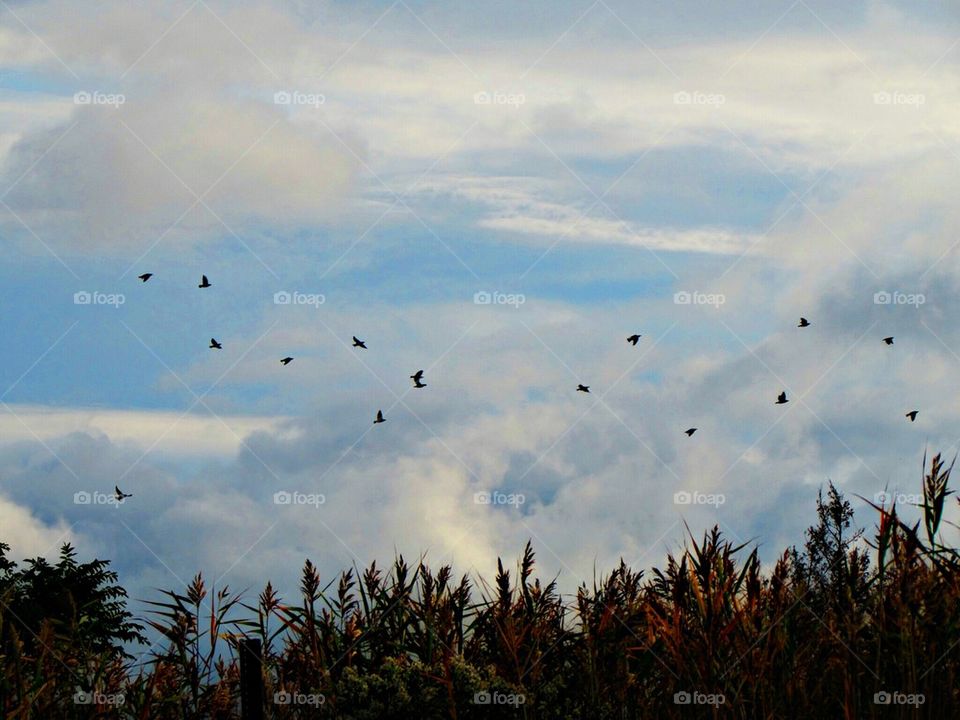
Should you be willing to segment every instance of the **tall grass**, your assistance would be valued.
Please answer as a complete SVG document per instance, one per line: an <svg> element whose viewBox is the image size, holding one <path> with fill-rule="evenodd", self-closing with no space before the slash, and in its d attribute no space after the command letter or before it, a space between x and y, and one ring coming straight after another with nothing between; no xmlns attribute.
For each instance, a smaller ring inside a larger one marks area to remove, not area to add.
<svg viewBox="0 0 960 720"><path fill-rule="evenodd" d="M31 587L61 598L46 608L23 604L31 583L0 554L0 704L8 718L115 717L173 719L238 717L240 638L261 640L267 717L408 718L835 718L960 717L960 550L945 543L942 535L951 469L938 455L925 465L919 523L904 523L899 508L869 502L877 518L869 538L854 527L852 506L832 485L817 499L818 523L809 529L801 547L787 548L772 567L762 569L756 549L732 543L716 527L698 536L688 531L686 546L648 574L623 563L565 601L553 581L536 578L535 554L528 543L513 570L499 561L491 583L455 577L449 565L433 570L421 559L413 564L398 556L389 568L349 569L325 583L310 560L304 564L298 595L287 601L270 585L249 601L224 588L208 588L200 574L182 591L164 591L141 622L163 638L139 661L122 653L123 643L143 636L124 610L122 593L102 563L90 569L96 582L85 581L80 604L69 573L60 573L58 587ZM103 698L123 696L123 705L75 703L77 687ZM107 602L106 616L83 609Z"/></svg>

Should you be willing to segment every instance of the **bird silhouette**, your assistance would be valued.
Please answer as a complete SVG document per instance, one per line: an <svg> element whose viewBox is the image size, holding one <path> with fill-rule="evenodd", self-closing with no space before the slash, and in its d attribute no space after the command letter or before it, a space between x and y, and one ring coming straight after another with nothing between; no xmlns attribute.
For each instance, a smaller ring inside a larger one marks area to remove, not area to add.
<svg viewBox="0 0 960 720"><path fill-rule="evenodd" d="M690 428L684 432L688 435L688 437L693 435L696 432L697 428Z"/></svg>
<svg viewBox="0 0 960 720"><path fill-rule="evenodd" d="M357 347L365 349L367 349L367 346L366 346L364 341L359 340L356 336L352 336L353 342L353 347Z"/></svg>
<svg viewBox="0 0 960 720"><path fill-rule="evenodd" d="M200 288L206 288L211 287L211 284L208 279L206 275L202 275L201 283L197 286Z"/></svg>
<svg viewBox="0 0 960 720"><path fill-rule="evenodd" d="M811 324L806 318L802 317L801 316L798 326L799 327L801 328L810 326Z"/></svg>
<svg viewBox="0 0 960 720"><path fill-rule="evenodd" d="M216 338L211 338L209 348L212 349L222 349L222 344L215 339Z"/></svg>
<svg viewBox="0 0 960 720"><path fill-rule="evenodd" d="M385 422L385 419L383 415L382 410L378 410L376 418L373 422L373 424L377 424Z"/></svg>
<svg viewBox="0 0 960 720"><path fill-rule="evenodd" d="M635 346L636 346L641 336L640 334L635 334L633 335L632 335L627 338L627 342L631 343Z"/></svg>
<svg viewBox="0 0 960 720"><path fill-rule="evenodd" d="M423 370L419 370L413 375L409 376L413 381L413 386L416 388L421 388L426 387L426 384L421 382L424 372Z"/></svg>
<svg viewBox="0 0 960 720"><path fill-rule="evenodd" d="M126 498L131 497L134 495L124 493L120 490L118 486L115 485L115 497L118 502L122 502Z"/></svg>
<svg viewBox="0 0 960 720"><path fill-rule="evenodd" d="M777 400L775 404L785 404L789 402L786 396L786 392L781 392L779 395Z"/></svg>
<svg viewBox="0 0 960 720"><path fill-rule="evenodd" d="M917 416L919 411L915 410L905 413L905 417L909 418L911 422L914 422Z"/></svg>
<svg viewBox="0 0 960 720"><path fill-rule="evenodd" d="M581 392L590 393L589 386L587 386L582 384L578 384L577 391Z"/></svg>
<svg viewBox="0 0 960 720"><path fill-rule="evenodd" d="M883 338L883 342L888 345L890 345L894 344L894 336L890 336L888 337Z"/></svg>
<svg viewBox="0 0 960 720"><path fill-rule="evenodd" d="M281 364L285 366L292 362L294 358L288 356L280 360Z"/></svg>
<svg viewBox="0 0 960 720"><path fill-rule="evenodd" d="M138 278L143 282L147 282L153 275L152 273L145 273L138 276Z"/></svg>

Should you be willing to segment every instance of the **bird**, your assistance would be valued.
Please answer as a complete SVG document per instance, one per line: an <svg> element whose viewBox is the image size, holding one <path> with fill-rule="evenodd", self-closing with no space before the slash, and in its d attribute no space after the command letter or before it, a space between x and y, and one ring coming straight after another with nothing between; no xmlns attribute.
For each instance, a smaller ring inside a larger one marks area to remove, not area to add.
<svg viewBox="0 0 960 720"><path fill-rule="evenodd" d="M211 338L209 348L212 349L222 349L222 344L215 339L216 338Z"/></svg>
<svg viewBox="0 0 960 720"><path fill-rule="evenodd" d="M211 284L208 279L206 275L202 275L201 283L197 286L200 288L206 288L211 287Z"/></svg>
<svg viewBox="0 0 960 720"><path fill-rule="evenodd" d="M905 414L905 417L909 418L911 422L914 422L917 416L919 411L915 410L913 410Z"/></svg>
<svg viewBox="0 0 960 720"><path fill-rule="evenodd" d="M280 360L281 364L285 366L292 362L294 358L288 356Z"/></svg>
<svg viewBox="0 0 960 720"><path fill-rule="evenodd" d="M883 338L883 342L888 345L890 345L894 344L894 336L890 336L888 337Z"/></svg>
<svg viewBox="0 0 960 720"><path fill-rule="evenodd" d="M775 404L785 404L789 402L786 396L786 392L781 392L779 395L777 400Z"/></svg>
<svg viewBox="0 0 960 720"><path fill-rule="evenodd" d="M153 274L151 273L145 273L138 276L138 277L141 281L145 283L146 282L151 278Z"/></svg>
<svg viewBox="0 0 960 720"><path fill-rule="evenodd" d="M635 334L633 335L632 335L627 338L627 342L631 343L635 346L636 346L641 336L640 334Z"/></svg>
<svg viewBox="0 0 960 720"><path fill-rule="evenodd" d="M590 393L589 386L587 386L582 384L578 384L577 391L581 392Z"/></svg>
<svg viewBox="0 0 960 720"><path fill-rule="evenodd" d="M353 347L357 347L367 349L365 342L360 340L355 336L352 337L353 343Z"/></svg>
<svg viewBox="0 0 960 720"><path fill-rule="evenodd" d="M691 436L696 432L697 428L690 428L685 431L689 438Z"/></svg>
<svg viewBox="0 0 960 720"><path fill-rule="evenodd" d="M122 502L126 498L131 497L134 495L124 493L120 490L118 486L115 485L115 497L118 502Z"/></svg>
<svg viewBox="0 0 960 720"><path fill-rule="evenodd" d="M801 316L798 326L799 327L801 328L810 326L811 323L805 318Z"/></svg>
<svg viewBox="0 0 960 720"><path fill-rule="evenodd" d="M419 370L413 375L409 376L413 381L415 388L421 388L426 387L426 384L421 382L424 372L423 370Z"/></svg>
<svg viewBox="0 0 960 720"><path fill-rule="evenodd" d="M378 410L376 418L373 422L373 424L377 424L385 422L385 419L383 415L382 410Z"/></svg>

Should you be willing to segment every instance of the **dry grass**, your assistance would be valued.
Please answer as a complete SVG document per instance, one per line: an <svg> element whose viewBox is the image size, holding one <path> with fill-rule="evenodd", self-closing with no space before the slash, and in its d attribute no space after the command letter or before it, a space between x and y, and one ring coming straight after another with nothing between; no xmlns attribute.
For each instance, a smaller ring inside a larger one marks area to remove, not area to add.
<svg viewBox="0 0 960 720"><path fill-rule="evenodd" d="M145 663L134 663L109 643L95 643L80 632L82 614L72 608L73 622L41 617L32 625L12 616L9 587L0 604L0 701L8 718L109 717L152 718L238 718L238 640L244 635L262 640L268 717L411 718L815 718L960 717L960 554L941 540L951 467L935 456L923 479L922 521L912 526L902 522L897 508L876 506L877 522L867 553L853 524L850 504L832 487L818 499L819 523L808 531L803 548L788 548L772 568L762 569L755 549L732 544L715 528L698 539L691 534L684 550L647 576L622 564L565 603L553 583L535 578L534 552L528 543L513 574L500 561L492 584L475 587L445 566L434 572L422 561L412 565L398 557L389 569L348 570L325 585L309 560L304 564L298 598L286 603L269 584L252 603L223 588L214 592L198 575L183 593L166 591L143 621L164 638ZM123 693L123 708L77 705L71 701L79 679L102 694ZM922 705L877 704L875 693L922 694ZM323 705L274 704L274 693L288 693L301 699L323 695ZM699 693L699 700L724 698L723 704L678 705L675 693ZM474 703L479 692L505 699L524 697L523 705Z"/></svg>

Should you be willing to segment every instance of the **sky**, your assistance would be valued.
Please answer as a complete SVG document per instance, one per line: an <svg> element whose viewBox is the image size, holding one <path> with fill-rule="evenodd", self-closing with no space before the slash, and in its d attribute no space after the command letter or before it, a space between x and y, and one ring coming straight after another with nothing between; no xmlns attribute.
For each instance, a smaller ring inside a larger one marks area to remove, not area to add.
<svg viewBox="0 0 960 720"><path fill-rule="evenodd" d="M0 536L15 557L52 556L69 540L84 558L108 557L137 603L203 572L209 583L257 592L269 580L290 598L306 557L331 581L340 570L402 555L486 579L532 539L541 571L570 593L620 561L646 569L713 524L773 562L814 520L817 491L831 480L853 501L860 524L872 528L876 493L918 493L924 453L955 456L960 436L960 266L960 12L941 2L492 2L12 2L0 2L0 469ZM133 496L120 505L109 501L115 484ZM420 368L427 388L414 389L408 376Z"/></svg>

